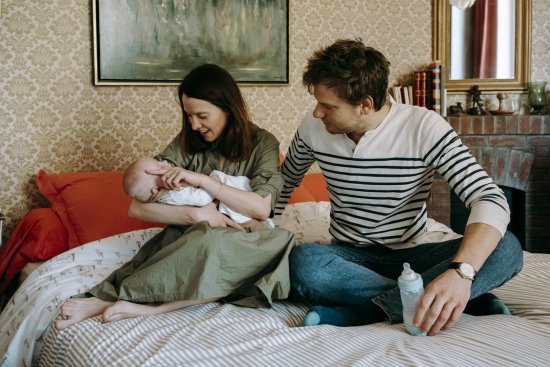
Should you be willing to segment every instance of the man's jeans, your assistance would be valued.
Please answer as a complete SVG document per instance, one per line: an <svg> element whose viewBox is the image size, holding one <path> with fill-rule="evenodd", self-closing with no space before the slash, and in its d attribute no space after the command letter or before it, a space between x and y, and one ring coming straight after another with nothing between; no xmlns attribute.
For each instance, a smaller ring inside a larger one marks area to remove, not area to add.
<svg viewBox="0 0 550 367"><path fill-rule="evenodd" d="M316 304L338 306L351 306L364 304L370 300L382 308L388 316L391 323L402 322L402 307L397 280L403 269L403 263L408 262L414 271L421 274L425 286L446 270L462 241L462 238L440 243L423 244L413 248L394 250L381 246L356 247L351 244L339 243L328 245L309 243L298 246L293 249L290 256L290 269L292 292L310 302ZM520 243L512 233L507 232L479 271L471 289L471 300L501 285L519 273L523 264L523 255Z"/></svg>

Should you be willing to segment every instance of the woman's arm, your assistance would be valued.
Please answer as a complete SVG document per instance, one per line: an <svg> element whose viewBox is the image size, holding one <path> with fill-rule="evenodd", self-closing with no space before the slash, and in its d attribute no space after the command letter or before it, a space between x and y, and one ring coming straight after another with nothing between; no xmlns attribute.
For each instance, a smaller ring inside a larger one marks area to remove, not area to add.
<svg viewBox="0 0 550 367"><path fill-rule="evenodd" d="M128 213L130 217L150 222L157 223L177 225L191 225L203 221L208 221L212 227L230 227L242 229L240 225L218 211L214 202L202 207L186 206L177 206L153 203L143 203L136 200L132 200Z"/></svg>
<svg viewBox="0 0 550 367"><path fill-rule="evenodd" d="M234 188L224 184L212 177L177 167L174 167L169 169L155 170L148 171L148 173L160 175L166 188L175 189L185 186L199 187L208 192L210 195L226 205L233 210L245 216L260 220L265 220L269 217L271 210L271 194L264 198L256 193ZM197 213L192 213L192 215L197 215Z"/></svg>
<svg viewBox="0 0 550 367"><path fill-rule="evenodd" d="M259 220L264 220L268 219L271 212L271 194L264 198L256 193L239 189L226 185L206 175L205 178L201 183L201 187L218 200L223 203L228 207L242 215Z"/></svg>

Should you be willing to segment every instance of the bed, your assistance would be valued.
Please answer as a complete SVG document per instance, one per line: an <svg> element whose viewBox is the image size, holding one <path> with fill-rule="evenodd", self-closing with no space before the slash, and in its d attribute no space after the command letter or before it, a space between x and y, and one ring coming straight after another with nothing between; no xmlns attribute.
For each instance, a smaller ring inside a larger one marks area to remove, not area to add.
<svg viewBox="0 0 550 367"><path fill-rule="evenodd" d="M159 228L149 227L127 231L73 247L44 262L25 279L0 316L0 352L2 366L36 365L44 366L281 366L546 366L550 360L550 254L525 253L525 267L516 278L494 291L510 308L513 316L495 315L478 317L463 315L451 330L432 337L414 337L407 334L402 324L379 323L367 326L343 328L326 325L307 327L297 327L309 305L289 301L277 302L269 309L250 309L229 304L211 303L161 315L134 318L103 325L99 317L89 319L58 332L51 324L59 315L59 308L65 298L93 286L131 257ZM330 205L319 192L319 184L317 179L310 181L311 189L300 192L276 223L294 232L299 243L315 240L327 243L330 239L328 232Z"/></svg>

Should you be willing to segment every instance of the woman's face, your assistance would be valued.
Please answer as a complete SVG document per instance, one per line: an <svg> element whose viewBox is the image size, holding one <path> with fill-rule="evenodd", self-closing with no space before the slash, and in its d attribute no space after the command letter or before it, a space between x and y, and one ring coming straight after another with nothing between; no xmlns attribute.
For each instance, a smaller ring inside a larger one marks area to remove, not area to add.
<svg viewBox="0 0 550 367"><path fill-rule="evenodd" d="M214 142L222 133L227 125L228 119L227 113L220 108L207 101L189 97L185 94L182 94L182 100L183 108L191 125L192 130L197 131L206 142Z"/></svg>

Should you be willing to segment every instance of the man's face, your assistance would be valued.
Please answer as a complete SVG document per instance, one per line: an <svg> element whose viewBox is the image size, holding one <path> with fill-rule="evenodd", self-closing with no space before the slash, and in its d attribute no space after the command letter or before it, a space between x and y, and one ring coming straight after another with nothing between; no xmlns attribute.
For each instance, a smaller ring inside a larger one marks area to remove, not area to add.
<svg viewBox="0 0 550 367"><path fill-rule="evenodd" d="M332 134L340 134L355 133L364 131L364 123L361 117L361 105L353 106L346 101L338 97L334 91L328 88L323 84L316 84L313 88L313 94L318 103L313 112L314 117L321 119L323 122L327 131Z"/></svg>

